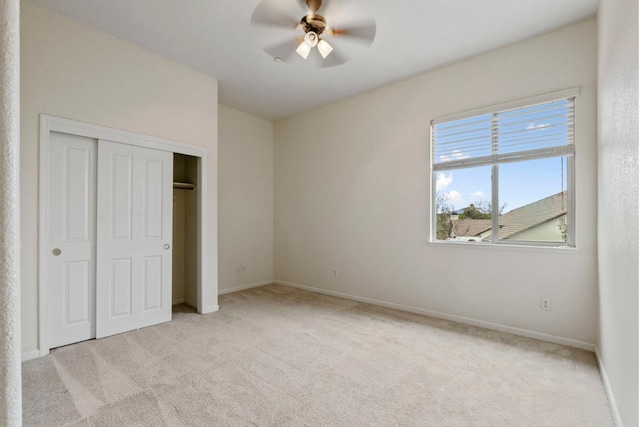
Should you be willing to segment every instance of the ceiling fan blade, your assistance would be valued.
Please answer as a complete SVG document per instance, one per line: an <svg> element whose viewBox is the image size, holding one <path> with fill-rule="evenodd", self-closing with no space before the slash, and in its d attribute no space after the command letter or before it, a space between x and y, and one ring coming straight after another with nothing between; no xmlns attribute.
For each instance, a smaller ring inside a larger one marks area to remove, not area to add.
<svg viewBox="0 0 640 427"><path fill-rule="evenodd" d="M338 52L334 49L327 57L323 59L319 54L320 62L315 63L321 68L326 68L336 66L343 64L349 60L348 58Z"/></svg>
<svg viewBox="0 0 640 427"><path fill-rule="evenodd" d="M277 44L264 47L263 50L272 57L274 58L278 57L282 59L283 62L290 62L290 60L296 56L296 50L301 43L294 39L292 39Z"/></svg>
<svg viewBox="0 0 640 427"><path fill-rule="evenodd" d="M376 35L376 27L375 20L367 23L349 27L335 28L330 28L325 31L325 34L332 36L348 37L355 41L368 45L371 45Z"/></svg>
<svg viewBox="0 0 640 427"><path fill-rule="evenodd" d="M320 0L306 0L306 4L309 9L312 13L316 13L320 8L322 4L322 1Z"/></svg>
<svg viewBox="0 0 640 427"><path fill-rule="evenodd" d="M290 28L296 28L299 24L300 19L290 12L289 13L279 10L267 1L263 1L258 4L251 17L251 24L256 24Z"/></svg>

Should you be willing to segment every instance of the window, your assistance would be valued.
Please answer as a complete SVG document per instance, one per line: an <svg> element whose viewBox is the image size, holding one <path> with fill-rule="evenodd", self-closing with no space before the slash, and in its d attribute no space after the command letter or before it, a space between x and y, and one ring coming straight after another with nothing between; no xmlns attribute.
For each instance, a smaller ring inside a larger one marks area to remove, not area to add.
<svg viewBox="0 0 640 427"><path fill-rule="evenodd" d="M547 246L574 246L573 210L574 106L577 89L433 120L431 125L432 151L433 210L432 241L475 242Z"/></svg>

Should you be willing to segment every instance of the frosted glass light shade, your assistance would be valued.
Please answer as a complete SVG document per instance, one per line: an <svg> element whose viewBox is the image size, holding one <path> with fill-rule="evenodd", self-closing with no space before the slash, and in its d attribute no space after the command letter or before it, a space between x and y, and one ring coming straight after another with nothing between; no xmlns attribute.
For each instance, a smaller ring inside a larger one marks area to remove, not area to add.
<svg viewBox="0 0 640 427"><path fill-rule="evenodd" d="M318 49L323 58L325 58L331 53L333 49L331 45L327 42L324 40L320 40L317 46Z"/></svg>
<svg viewBox="0 0 640 427"><path fill-rule="evenodd" d="M296 51L299 55L305 59L307 59L308 56L311 50L311 47L309 46L304 42L302 42L296 50Z"/></svg>

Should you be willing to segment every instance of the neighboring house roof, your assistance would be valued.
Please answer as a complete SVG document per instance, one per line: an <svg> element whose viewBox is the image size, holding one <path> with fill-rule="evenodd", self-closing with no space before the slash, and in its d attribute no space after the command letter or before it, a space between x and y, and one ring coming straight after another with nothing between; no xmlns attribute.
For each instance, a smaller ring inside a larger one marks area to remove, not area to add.
<svg viewBox="0 0 640 427"><path fill-rule="evenodd" d="M482 233L486 231L491 229L492 225L492 219L452 219L452 236L460 237L461 236L478 236Z"/></svg>
<svg viewBox="0 0 640 427"><path fill-rule="evenodd" d="M506 239L514 235L558 217L565 215L567 212L567 193L564 191L513 210L499 217L499 226L500 224L499 238Z"/></svg>
<svg viewBox="0 0 640 427"><path fill-rule="evenodd" d="M505 239L548 221L562 216L566 214L567 196L566 192L561 192L513 210L499 217L499 238ZM492 224L492 220L488 219L452 219L452 236L479 236L483 233L491 230Z"/></svg>

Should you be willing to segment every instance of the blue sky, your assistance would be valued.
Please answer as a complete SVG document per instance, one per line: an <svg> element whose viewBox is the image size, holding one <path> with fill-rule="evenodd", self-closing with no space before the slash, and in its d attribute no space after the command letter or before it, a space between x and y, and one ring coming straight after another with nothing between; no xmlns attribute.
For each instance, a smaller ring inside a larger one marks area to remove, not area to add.
<svg viewBox="0 0 640 427"><path fill-rule="evenodd" d="M566 189L566 157L558 158L540 159L523 162L503 164L499 166L499 206L507 202L503 213L560 192ZM448 199L454 209L460 209L482 200L491 202L491 166L483 166L475 168L459 169L436 173L436 190L448 195Z"/></svg>

